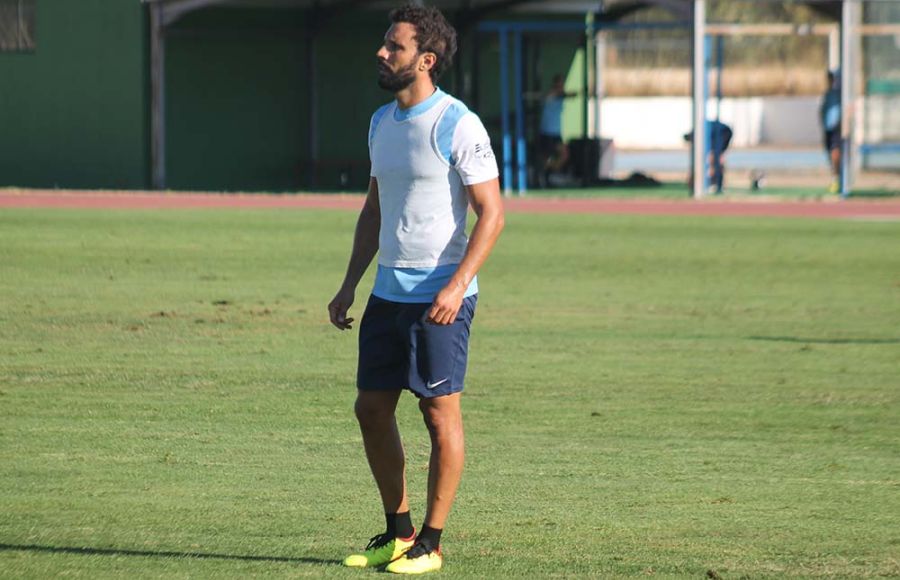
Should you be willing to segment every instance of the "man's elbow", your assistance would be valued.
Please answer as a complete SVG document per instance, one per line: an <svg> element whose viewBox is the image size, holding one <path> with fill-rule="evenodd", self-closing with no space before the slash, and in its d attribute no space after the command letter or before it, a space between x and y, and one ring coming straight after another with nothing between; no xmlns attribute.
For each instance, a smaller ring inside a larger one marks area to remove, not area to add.
<svg viewBox="0 0 900 580"><path fill-rule="evenodd" d="M505 211L501 208L497 216L495 223L495 231L498 236L503 230L505 226Z"/></svg>
<svg viewBox="0 0 900 580"><path fill-rule="evenodd" d="M492 232L495 239L501 234L505 226L505 214L504 209L501 205L493 211L484 216L490 225L490 229Z"/></svg>

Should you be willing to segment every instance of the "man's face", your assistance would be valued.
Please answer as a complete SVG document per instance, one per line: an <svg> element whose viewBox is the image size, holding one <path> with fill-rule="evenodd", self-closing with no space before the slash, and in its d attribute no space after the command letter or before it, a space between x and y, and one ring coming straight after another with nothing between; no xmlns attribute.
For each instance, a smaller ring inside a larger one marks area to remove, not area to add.
<svg viewBox="0 0 900 580"><path fill-rule="evenodd" d="M378 84L381 88L395 93L408 87L414 82L420 67L420 57L415 39L415 26L409 23L401 22L392 25L385 35L383 44L376 54L378 62Z"/></svg>

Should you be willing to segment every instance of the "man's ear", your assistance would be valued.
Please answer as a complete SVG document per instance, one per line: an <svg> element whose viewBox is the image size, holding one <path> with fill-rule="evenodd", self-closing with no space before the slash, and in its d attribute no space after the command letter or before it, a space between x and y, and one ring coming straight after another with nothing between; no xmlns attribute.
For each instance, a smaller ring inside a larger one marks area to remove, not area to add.
<svg viewBox="0 0 900 580"><path fill-rule="evenodd" d="M422 55L419 68L424 71L427 70L429 71L433 69L436 64L436 54L429 52L427 52Z"/></svg>

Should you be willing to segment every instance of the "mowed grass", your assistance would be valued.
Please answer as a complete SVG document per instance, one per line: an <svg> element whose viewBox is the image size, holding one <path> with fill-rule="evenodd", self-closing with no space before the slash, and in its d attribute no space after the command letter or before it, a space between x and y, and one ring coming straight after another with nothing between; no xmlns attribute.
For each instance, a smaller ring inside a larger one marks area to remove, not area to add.
<svg viewBox="0 0 900 580"><path fill-rule="evenodd" d="M900 224L857 221L515 214L483 274L464 405L467 433L467 471L445 535L446 577L624 577L638 575L701 578L711 571L723 578L900 576ZM356 331L341 334L327 323L325 308L344 272L356 215L339 211L96 211L4 210L0 215L0 578L113 578L372 577L377 572L343 569L337 562L379 530L384 521L353 418ZM400 422L405 438L414 522L422 518L429 444L412 396L401 399ZM357 294L357 317L372 281L367 277Z"/></svg>

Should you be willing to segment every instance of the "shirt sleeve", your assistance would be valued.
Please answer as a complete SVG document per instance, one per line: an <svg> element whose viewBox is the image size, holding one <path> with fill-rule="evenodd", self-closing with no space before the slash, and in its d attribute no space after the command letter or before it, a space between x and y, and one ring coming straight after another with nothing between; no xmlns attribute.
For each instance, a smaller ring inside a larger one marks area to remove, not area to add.
<svg viewBox="0 0 900 580"><path fill-rule="evenodd" d="M370 177L375 177L375 171L374 166L372 163L372 155L374 132L378 122L378 113L377 111L370 120L369 128L368 133L368 141L367 139L370 164Z"/></svg>
<svg viewBox="0 0 900 580"><path fill-rule="evenodd" d="M385 105L376 110L376 112L372 115L369 126L368 135L368 145L370 164L370 176L375 178L375 169L372 163L373 157L373 143L376 131L383 117L387 112L389 108L389 105Z"/></svg>
<svg viewBox="0 0 900 580"><path fill-rule="evenodd" d="M453 136L451 148L452 162L464 185L471 185L484 182L499 177L499 172L495 156L491 147L490 138L478 116L471 112L464 115L459 121Z"/></svg>

